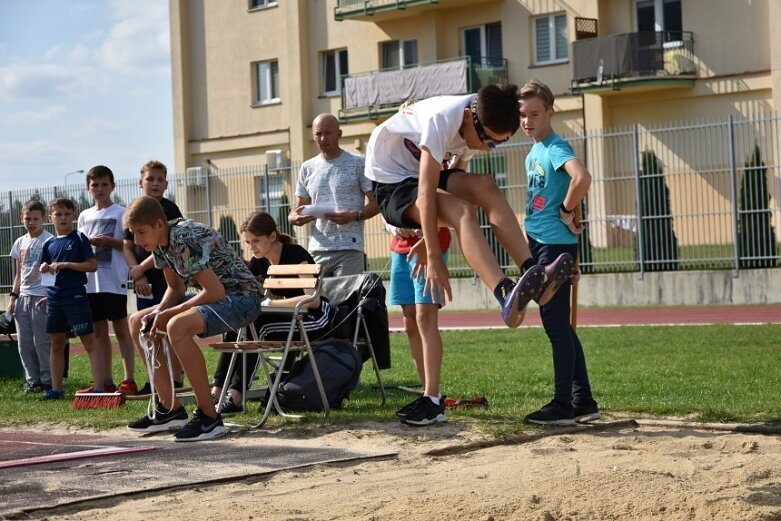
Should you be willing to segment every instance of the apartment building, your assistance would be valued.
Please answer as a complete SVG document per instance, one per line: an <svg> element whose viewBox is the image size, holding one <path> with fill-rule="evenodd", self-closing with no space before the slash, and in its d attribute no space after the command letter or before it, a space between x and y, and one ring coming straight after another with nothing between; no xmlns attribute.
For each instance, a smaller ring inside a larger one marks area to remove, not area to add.
<svg viewBox="0 0 781 521"><path fill-rule="evenodd" d="M560 133L595 137L608 128L653 128L669 122L755 117L781 108L781 1L767 0L170 0L176 172L188 172L188 181L177 188L177 202L186 210L206 211L209 221L224 218L224 212L293 200L291 178L250 175L204 183L204 177L256 164L282 168L318 153L311 139L311 120L322 111L337 114L342 122L344 149L362 154L370 133L406 99L476 91L482 84L507 81L521 84L534 77L548 83L557 96L554 128ZM642 134L636 147L672 158L665 173L728 168L720 158L710 167L700 146L685 146L674 133ZM729 182L713 183L707 175L688 178L681 188L673 174L670 180L674 211L683 213L689 201L678 194L700 193L719 212L729 205ZM595 174L631 182L633 161L618 157L609 144L594 146L591 138L586 160ZM623 191L621 182L591 187L593 211L620 220L634 211L614 193ZM507 153L490 170L504 185L524 185L523 153ZM681 224L677 233L682 244L694 244L705 216ZM600 246L632 241L594 224L591 240ZM733 241L727 217L716 225L720 235L707 239L713 243ZM770 180L775 200L781 187L777 172ZM382 229L378 218L368 222L369 233ZM368 246L384 253L383 238ZM523 204L512 203L522 219ZM230 216L238 223L244 215Z"/></svg>

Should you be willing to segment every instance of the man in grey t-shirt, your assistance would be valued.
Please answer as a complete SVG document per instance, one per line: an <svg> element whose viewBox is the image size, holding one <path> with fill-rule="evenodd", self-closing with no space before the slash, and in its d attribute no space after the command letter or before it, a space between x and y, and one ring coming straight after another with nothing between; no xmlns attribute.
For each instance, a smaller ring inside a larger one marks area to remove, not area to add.
<svg viewBox="0 0 781 521"><path fill-rule="evenodd" d="M332 114L322 113L315 118L312 125L313 138L322 153L302 163L296 190L296 206L287 218L293 225L301 226L314 221L308 249L315 261L324 266L324 276L341 276L361 273L364 268L364 220L379 214L379 209L372 190L372 183L364 174L364 159L339 148L339 140L342 135L338 120Z"/></svg>

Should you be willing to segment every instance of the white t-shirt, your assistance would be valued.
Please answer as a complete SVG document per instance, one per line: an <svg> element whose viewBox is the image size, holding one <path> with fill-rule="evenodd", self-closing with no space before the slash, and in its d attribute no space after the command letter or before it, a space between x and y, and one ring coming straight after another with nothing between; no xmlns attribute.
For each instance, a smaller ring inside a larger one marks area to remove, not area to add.
<svg viewBox="0 0 781 521"><path fill-rule="evenodd" d="M30 237L29 233L16 239L11 250L10 255L14 260L19 261L21 266L20 279L20 296L36 296L43 297L47 296L47 291L45 287L41 286L41 275L39 269L41 261L41 255L44 243L54 236L50 232L43 230L41 234L34 238Z"/></svg>
<svg viewBox="0 0 781 521"><path fill-rule="evenodd" d="M92 246L98 264L97 271L87 273L87 293L110 293L126 295L127 290L128 267L121 250L107 246L101 247ZM92 207L81 212L78 219L78 231L83 233L89 238L100 235L106 235L122 241L124 237L123 218L126 209L119 205L113 204L107 208L99 209Z"/></svg>
<svg viewBox="0 0 781 521"><path fill-rule="evenodd" d="M359 211L365 206L365 194L372 191L372 182L364 176L364 158L343 150L339 156L331 160L326 160L319 155L304 162L301 167L295 193L297 197L309 198L314 206L334 209L338 211ZM364 221L354 221L341 225L319 217L312 228L308 251L325 251L364 250Z"/></svg>
<svg viewBox="0 0 781 521"><path fill-rule="evenodd" d="M425 146L434 158L441 164L449 163L455 156L467 161L474 155L459 132L464 116L464 112L476 94L459 96L439 96L417 102L400 111L387 120L372 132L366 151L366 178L386 184L398 183L409 177L418 177L420 165L420 149Z"/></svg>

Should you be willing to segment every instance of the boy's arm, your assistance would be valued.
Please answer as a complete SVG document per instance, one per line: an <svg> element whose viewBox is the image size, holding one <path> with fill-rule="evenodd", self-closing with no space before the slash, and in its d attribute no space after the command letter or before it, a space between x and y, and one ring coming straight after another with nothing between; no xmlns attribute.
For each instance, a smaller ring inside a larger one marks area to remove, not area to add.
<svg viewBox="0 0 781 521"><path fill-rule="evenodd" d="M7 309L11 314L15 314L16 301L17 297L13 295L18 295L20 291L21 281L21 259L16 259L16 268L13 281L11 293L13 294L9 298Z"/></svg>
<svg viewBox="0 0 781 521"><path fill-rule="evenodd" d="M134 247L134 241L126 239L123 242L122 254L128 266L131 267L137 265L138 261L135 254Z"/></svg>
<svg viewBox="0 0 781 521"><path fill-rule="evenodd" d="M444 303L452 298L448 270L442 259L442 254L438 239L439 218L436 195L441 168L440 164L424 145L421 150L417 204L420 214L423 238L427 246L427 259L426 283L424 287L424 295L431 291L431 295L439 295Z"/></svg>
<svg viewBox="0 0 781 521"><path fill-rule="evenodd" d="M90 242L94 245L100 247L104 247L108 246L114 249L122 251L123 249L123 239L117 239L111 236L107 235L98 235L96 236L90 237Z"/></svg>
<svg viewBox="0 0 781 521"><path fill-rule="evenodd" d="M64 269L68 269L79 272L84 272L84 273L97 271L97 261L95 257L91 257L79 262L52 262L49 266L49 270L56 273Z"/></svg>
<svg viewBox="0 0 781 521"><path fill-rule="evenodd" d="M315 217L310 215L304 215L300 212L303 210L303 206L311 204L312 200L308 197L297 196L295 206L288 216L288 221L295 226L302 226L315 220Z"/></svg>
<svg viewBox="0 0 781 521"><path fill-rule="evenodd" d="M564 164L563 168L571 178L569 188L562 204L563 208L560 208L560 215L561 219L573 233L578 234L582 233L583 229L583 225L578 225L574 222L575 210L586 195L591 183L592 178L590 174L583 164L578 159L571 159Z"/></svg>

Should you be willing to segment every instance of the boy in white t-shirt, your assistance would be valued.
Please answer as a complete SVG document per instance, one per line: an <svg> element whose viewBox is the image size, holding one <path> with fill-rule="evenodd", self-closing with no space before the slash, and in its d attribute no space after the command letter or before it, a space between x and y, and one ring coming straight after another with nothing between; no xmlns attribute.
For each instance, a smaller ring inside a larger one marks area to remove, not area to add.
<svg viewBox="0 0 781 521"><path fill-rule="evenodd" d="M25 393L37 393L46 392L52 388L52 382L50 368L50 339L46 329L47 317L46 288L41 285L41 276L39 270L44 243L54 236L43 228L47 209L38 201L30 200L21 209L21 221L27 231L25 235L17 239L13 245L10 254L17 264L7 312L15 316L19 354L24 369L27 385Z"/></svg>
<svg viewBox="0 0 781 521"><path fill-rule="evenodd" d="M481 88L477 95L440 96L420 101L401 110L373 131L366 150L366 176L375 182L375 196L386 223L402 228L421 228L427 248L427 259L419 259L426 265L426 291L441 296L443 304L452 297L447 270L437 238L438 227L443 226L454 228L467 261L481 279L493 292L502 308L502 316L508 327L518 327L524 319L527 304L550 283L545 267L535 264L517 218L491 176L471 173L464 170L475 151L487 151L508 140L519 128L518 85L509 84L504 86L488 85ZM480 228L475 205L483 209L499 242L508 252L523 273L517 283L506 277ZM550 274L563 270L548 270Z"/></svg>
<svg viewBox="0 0 781 521"><path fill-rule="evenodd" d="M95 201L95 205L81 212L78 218L78 230L88 237L93 247L98 266L96 272L88 274L87 288L97 344L102 357L104 382L93 382L93 386L80 392L91 392L96 387L102 387L108 392L117 391L131 396L139 393L134 378L134 346L130 334L127 315L127 292L128 266L123 254L123 243L124 235L123 220L125 208L111 201L111 194L115 187L113 172L107 166L97 165L89 170L86 177L87 188ZM125 375L119 386L114 385L112 374L112 347L108 324L110 319L120 350Z"/></svg>

